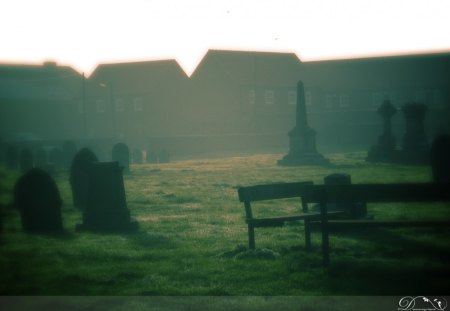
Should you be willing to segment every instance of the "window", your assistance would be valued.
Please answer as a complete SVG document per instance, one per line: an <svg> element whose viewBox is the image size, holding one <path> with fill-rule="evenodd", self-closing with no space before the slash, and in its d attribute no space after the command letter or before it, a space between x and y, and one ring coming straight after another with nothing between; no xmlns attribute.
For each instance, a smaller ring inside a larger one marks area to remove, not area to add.
<svg viewBox="0 0 450 311"><path fill-rule="evenodd" d="M274 103L274 91L272 90L266 90L264 94L265 102L266 105L273 105Z"/></svg>
<svg viewBox="0 0 450 311"><path fill-rule="evenodd" d="M249 89L249 103L250 105L254 105L256 102L256 94L255 90L251 89L250 91Z"/></svg>
<svg viewBox="0 0 450 311"><path fill-rule="evenodd" d="M288 94L288 104L291 105L296 105L297 101L297 95L296 91L289 91Z"/></svg>
<svg viewBox="0 0 450 311"><path fill-rule="evenodd" d="M123 112L125 109L125 104L123 99L119 98L115 100L115 111L118 112Z"/></svg>
<svg viewBox="0 0 450 311"><path fill-rule="evenodd" d="M134 97L133 103L133 107L134 111L143 111L143 101L142 97L136 97L135 99Z"/></svg>
<svg viewBox="0 0 450 311"><path fill-rule="evenodd" d="M325 108L328 109L332 109L336 107L338 107L338 102L339 98L337 94L328 94L327 96L326 94Z"/></svg>
<svg viewBox="0 0 450 311"><path fill-rule="evenodd" d="M96 102L96 109L97 113L104 113L106 108L105 105L105 101L102 99L97 99Z"/></svg>

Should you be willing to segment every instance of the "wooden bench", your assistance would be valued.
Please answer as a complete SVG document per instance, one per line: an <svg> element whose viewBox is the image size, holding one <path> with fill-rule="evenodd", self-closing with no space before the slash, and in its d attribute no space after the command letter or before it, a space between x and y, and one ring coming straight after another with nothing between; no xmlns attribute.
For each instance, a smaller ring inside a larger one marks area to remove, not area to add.
<svg viewBox="0 0 450 311"><path fill-rule="evenodd" d="M261 227L277 227L282 226L289 221L293 221L304 220L305 222L313 220L319 220L322 214L318 212L312 213L308 211L308 205L303 196L305 186L313 185L313 182L296 182L292 183L283 183L269 184L238 188L239 201L244 203L245 212L248 229L249 249L255 249L255 240L254 229ZM251 203L257 201L296 198L296 197L300 198L302 210L298 214L292 215L285 215L273 217L255 218L253 214ZM305 236L306 247L309 249L311 240L309 236ZM330 212L328 216L343 214L341 212ZM305 232L305 234L310 234L310 231Z"/></svg>
<svg viewBox="0 0 450 311"><path fill-rule="evenodd" d="M349 203L356 202L379 203L402 202L406 203L411 202L446 202L450 201L450 184L416 183L398 183L394 184L362 184L340 185L306 185L303 187L304 201L319 203L321 216L319 221L313 221L305 223L305 236L310 237L312 228L320 228L322 235L322 247L323 263L325 267L329 265L330 260L329 249L329 233L332 232L384 227L388 228L411 227L450 227L450 220L412 220L398 221L376 220L332 220L328 217L327 210L327 203Z"/></svg>

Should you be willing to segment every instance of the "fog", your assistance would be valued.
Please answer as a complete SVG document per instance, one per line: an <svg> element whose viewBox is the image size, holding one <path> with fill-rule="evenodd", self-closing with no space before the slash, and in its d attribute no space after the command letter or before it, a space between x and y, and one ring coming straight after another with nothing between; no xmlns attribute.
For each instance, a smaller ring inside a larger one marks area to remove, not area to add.
<svg viewBox="0 0 450 311"><path fill-rule="evenodd" d="M262 52L209 50L193 74L189 78L176 60L150 61L100 64L88 78L69 67L50 62L39 65L4 64L0 66L0 103L1 115L0 134L2 145L13 143L38 145L45 148L59 146L66 141L73 141L79 146L91 146L105 160L109 158L112 146L119 142L126 143L131 150L156 151L167 150L176 158L228 155L259 152L286 152L289 144L288 132L294 128L297 99L296 86L299 80L304 81L306 112L309 124L316 132L316 144L323 151L365 150L375 143L383 128L382 117L376 112L384 100L389 100L398 111L392 118L392 132L400 146L405 130L405 118L400 109L404 105L413 101L426 105L425 128L429 142L437 133L448 131L450 54L436 54L311 62L302 62L295 54Z"/></svg>

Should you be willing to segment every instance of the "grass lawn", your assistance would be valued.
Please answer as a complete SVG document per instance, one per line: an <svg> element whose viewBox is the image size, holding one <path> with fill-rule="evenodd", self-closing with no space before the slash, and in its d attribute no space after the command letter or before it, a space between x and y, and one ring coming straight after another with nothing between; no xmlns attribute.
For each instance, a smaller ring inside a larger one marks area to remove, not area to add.
<svg viewBox="0 0 450 311"><path fill-rule="evenodd" d="M132 217L140 223L138 232L130 234L79 233L75 231L76 224L81 222L81 212L73 207L67 172L54 174L63 200L63 220L66 233L61 236L29 235L22 232L18 212L8 206L11 200L10 192L19 174L1 169L4 232L0 235L0 295L7 295L168 296L224 296L411 295L442 295L450 293L450 246L448 229L406 229L382 230L342 235L331 235L331 266L326 270L321 267L320 234L313 234L313 251L304 250L303 223L293 223L281 228L256 228L256 252L246 252L247 236L243 207L237 197L236 187L276 182L311 181L321 184L325 176L332 173L351 173L353 183L425 182L431 179L430 167L424 166L408 166L365 163L365 152L327 154L333 165L326 167L281 167L276 165L276 160L282 158L281 154L260 155L204 160L188 160L162 164L131 165L131 172L124 176L127 201ZM447 204L379 204L368 206L368 212L378 219L450 218L450 210ZM300 208L300 204L294 200L280 200L254 204L254 212L266 215L288 213Z"/></svg>

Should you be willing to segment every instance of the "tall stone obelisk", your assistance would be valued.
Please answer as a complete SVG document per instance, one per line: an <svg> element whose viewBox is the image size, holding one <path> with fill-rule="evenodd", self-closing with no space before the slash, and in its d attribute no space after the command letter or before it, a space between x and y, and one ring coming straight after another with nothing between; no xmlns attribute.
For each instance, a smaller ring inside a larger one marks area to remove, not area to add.
<svg viewBox="0 0 450 311"><path fill-rule="evenodd" d="M279 165L291 166L310 165L320 165L329 164L329 161L317 152L315 140L316 132L308 126L306 108L304 89L303 82L299 79L297 86L297 96L296 119L296 126L288 133L289 139L289 153L280 160L278 162Z"/></svg>

